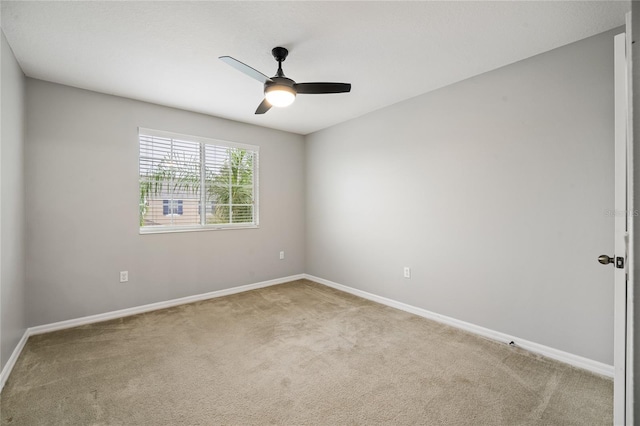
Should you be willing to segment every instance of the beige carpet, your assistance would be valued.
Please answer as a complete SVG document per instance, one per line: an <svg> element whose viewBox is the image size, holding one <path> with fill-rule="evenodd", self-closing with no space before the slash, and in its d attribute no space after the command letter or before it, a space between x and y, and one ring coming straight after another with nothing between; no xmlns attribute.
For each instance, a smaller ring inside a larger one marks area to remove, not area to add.
<svg viewBox="0 0 640 426"><path fill-rule="evenodd" d="M1 425L377 425L610 425L612 421L612 381L508 346L493 342L395 309L389 308L307 281L298 281L235 295L33 337L28 342L0 397Z"/></svg>

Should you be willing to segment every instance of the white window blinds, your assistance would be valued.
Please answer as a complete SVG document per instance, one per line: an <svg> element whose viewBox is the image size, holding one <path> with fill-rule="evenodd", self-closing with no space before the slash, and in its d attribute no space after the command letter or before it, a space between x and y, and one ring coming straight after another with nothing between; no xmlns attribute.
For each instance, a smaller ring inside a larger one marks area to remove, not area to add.
<svg viewBox="0 0 640 426"><path fill-rule="evenodd" d="M257 226L257 177L259 148L255 146L145 129L139 129L139 223L141 232L158 232L188 230L232 228Z"/></svg>

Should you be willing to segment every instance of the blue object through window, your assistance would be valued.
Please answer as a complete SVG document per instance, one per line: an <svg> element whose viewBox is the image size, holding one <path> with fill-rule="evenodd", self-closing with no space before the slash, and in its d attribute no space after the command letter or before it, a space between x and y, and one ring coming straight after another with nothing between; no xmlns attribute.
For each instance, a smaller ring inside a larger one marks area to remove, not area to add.
<svg viewBox="0 0 640 426"><path fill-rule="evenodd" d="M168 215L172 214L183 215L183 200L163 200L163 215Z"/></svg>

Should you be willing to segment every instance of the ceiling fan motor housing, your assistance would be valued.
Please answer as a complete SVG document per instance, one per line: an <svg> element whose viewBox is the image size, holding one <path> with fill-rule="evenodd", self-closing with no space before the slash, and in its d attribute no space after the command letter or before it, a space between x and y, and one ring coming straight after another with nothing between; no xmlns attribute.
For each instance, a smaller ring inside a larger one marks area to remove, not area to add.
<svg viewBox="0 0 640 426"><path fill-rule="evenodd" d="M284 87L288 87L292 89L292 91L295 84L295 81L286 77L271 77L270 81L266 81L265 84L265 91L270 87L275 86Z"/></svg>

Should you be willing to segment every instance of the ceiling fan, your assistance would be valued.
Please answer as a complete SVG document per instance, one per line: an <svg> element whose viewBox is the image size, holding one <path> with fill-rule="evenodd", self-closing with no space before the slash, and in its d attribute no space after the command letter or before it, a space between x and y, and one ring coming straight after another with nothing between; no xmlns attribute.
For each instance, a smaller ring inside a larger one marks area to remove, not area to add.
<svg viewBox="0 0 640 426"><path fill-rule="evenodd" d="M350 92L352 84L346 83L318 82L304 83L297 83L293 80L285 77L282 68L282 63L288 55L288 50L283 47L276 47L272 49L272 54L278 63L278 69L276 75L272 77L268 77L255 69L229 56L222 56L218 58L238 70L264 84L264 88L265 98L254 113L257 114L263 114L269 110L272 106L279 107L284 107L290 105L294 101L297 94L318 94L341 93Z"/></svg>

